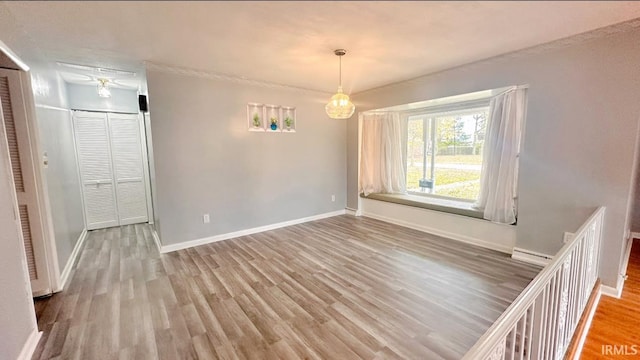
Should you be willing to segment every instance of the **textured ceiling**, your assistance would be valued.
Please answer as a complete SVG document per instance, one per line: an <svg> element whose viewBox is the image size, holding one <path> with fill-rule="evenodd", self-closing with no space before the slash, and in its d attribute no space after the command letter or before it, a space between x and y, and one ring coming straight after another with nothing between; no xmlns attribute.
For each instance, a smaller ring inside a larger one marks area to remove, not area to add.
<svg viewBox="0 0 640 360"><path fill-rule="evenodd" d="M0 2L0 38L26 59L32 58L138 70L142 60L310 89L333 92L337 85L338 63L332 49L344 48L349 51L343 59L343 81L346 92L355 92L411 78L563 38L613 24L640 17L640 2L384 2L243 2L12 2Z"/></svg>

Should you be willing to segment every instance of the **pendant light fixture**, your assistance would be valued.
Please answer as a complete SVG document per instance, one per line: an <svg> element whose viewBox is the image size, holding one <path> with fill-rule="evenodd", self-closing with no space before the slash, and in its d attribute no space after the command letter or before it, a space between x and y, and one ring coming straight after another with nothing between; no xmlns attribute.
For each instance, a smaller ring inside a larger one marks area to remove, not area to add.
<svg viewBox="0 0 640 360"><path fill-rule="evenodd" d="M101 97L106 98L110 98L111 96L111 92L108 87L108 84L109 80L105 78L98 78L98 83L99 81L98 88L98 95Z"/></svg>
<svg viewBox="0 0 640 360"><path fill-rule="evenodd" d="M333 119L346 119L350 118L353 114L355 110L354 104L350 101L349 96L343 93L341 78L341 57L346 54L346 50L342 49L338 49L333 52L339 57L339 85L336 94L332 96L330 101L325 107L326 112L329 117Z"/></svg>

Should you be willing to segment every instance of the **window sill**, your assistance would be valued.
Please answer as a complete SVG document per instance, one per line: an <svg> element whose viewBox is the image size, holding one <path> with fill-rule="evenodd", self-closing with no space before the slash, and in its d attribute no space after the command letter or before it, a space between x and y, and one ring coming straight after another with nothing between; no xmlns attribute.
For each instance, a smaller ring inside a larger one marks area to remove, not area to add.
<svg viewBox="0 0 640 360"><path fill-rule="evenodd" d="M407 194L398 194L372 193L367 196L361 195L364 198L388 202L409 206L421 208L464 216L480 219L483 219L483 212L473 208L473 203L462 201L458 201L451 199L447 199Z"/></svg>

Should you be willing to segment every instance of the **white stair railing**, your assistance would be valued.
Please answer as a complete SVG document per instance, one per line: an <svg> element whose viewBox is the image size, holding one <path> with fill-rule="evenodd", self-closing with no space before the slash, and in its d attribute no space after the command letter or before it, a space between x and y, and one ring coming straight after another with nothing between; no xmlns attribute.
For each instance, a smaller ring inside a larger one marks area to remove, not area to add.
<svg viewBox="0 0 640 360"><path fill-rule="evenodd" d="M489 329L464 356L463 360L491 360L514 359L559 360L563 358L587 303L598 276L599 257L605 208L600 206L579 229L572 238L557 254L553 259L535 278Z"/></svg>

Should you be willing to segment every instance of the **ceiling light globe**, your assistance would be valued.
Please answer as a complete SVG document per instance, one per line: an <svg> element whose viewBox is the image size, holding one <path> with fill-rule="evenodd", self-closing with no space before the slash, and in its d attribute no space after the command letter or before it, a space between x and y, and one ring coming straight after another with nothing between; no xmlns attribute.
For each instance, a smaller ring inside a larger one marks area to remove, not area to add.
<svg viewBox="0 0 640 360"><path fill-rule="evenodd" d="M109 80L107 79L99 78L98 81L97 92L98 90L98 95L103 98L110 98L111 96L111 92L108 87L108 84Z"/></svg>
<svg viewBox="0 0 640 360"><path fill-rule="evenodd" d="M342 87L338 87L338 90L336 94L332 96L331 100L329 102L325 107L326 112L329 117L333 119L346 119L350 118L353 114L355 110L355 105L350 101L349 96L343 93Z"/></svg>
<svg viewBox="0 0 640 360"><path fill-rule="evenodd" d="M109 89L105 87L102 87L98 89L98 95L103 98L109 98L111 97L111 93Z"/></svg>

